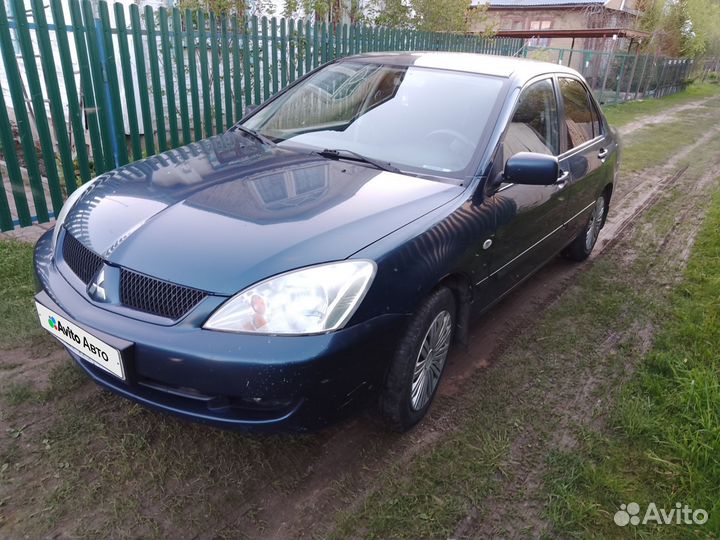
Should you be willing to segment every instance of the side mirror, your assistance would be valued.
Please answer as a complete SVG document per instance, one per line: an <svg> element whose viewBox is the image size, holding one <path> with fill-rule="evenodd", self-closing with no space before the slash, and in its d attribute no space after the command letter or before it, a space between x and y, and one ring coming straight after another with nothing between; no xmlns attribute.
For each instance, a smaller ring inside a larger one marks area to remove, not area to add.
<svg viewBox="0 0 720 540"><path fill-rule="evenodd" d="M559 164L556 157L544 154L527 152L521 152L514 155L506 162L503 174L503 181L509 183L531 185L551 185L558 181L559 173Z"/></svg>

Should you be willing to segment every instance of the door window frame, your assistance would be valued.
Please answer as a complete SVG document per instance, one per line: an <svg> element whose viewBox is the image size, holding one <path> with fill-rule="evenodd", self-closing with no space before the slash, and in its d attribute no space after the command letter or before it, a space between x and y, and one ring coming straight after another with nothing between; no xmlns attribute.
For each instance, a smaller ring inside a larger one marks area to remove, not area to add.
<svg viewBox="0 0 720 540"><path fill-rule="evenodd" d="M534 84L545 80L549 80L554 93L558 126L558 154L551 154L556 158L560 159L563 149L563 139L561 119L564 119L561 108L562 102L559 92L559 87L557 79L557 74L551 72L538 75L530 79L520 88L510 113L504 126L496 147L495 156L499 153L503 153L503 160L500 164L496 158L492 160L497 164L493 166L494 172L493 176L503 171L505 163L510 156L504 156L503 146L507 132L518 108L521 99L525 90ZM500 192L513 186L515 183L505 183L494 192Z"/></svg>
<svg viewBox="0 0 720 540"><path fill-rule="evenodd" d="M559 101L559 112L561 129L560 138L560 147L561 151L558 156L558 160L564 159L584 150L605 137L606 132L606 128L603 117L587 84L579 77L573 74L567 73L555 73L554 78L557 98ZM565 118L565 104L561 92L560 79L569 79L577 81L584 88L589 99L589 105L597 117L602 129L602 133L595 135L593 126L593 137L579 145L568 149L567 132Z"/></svg>

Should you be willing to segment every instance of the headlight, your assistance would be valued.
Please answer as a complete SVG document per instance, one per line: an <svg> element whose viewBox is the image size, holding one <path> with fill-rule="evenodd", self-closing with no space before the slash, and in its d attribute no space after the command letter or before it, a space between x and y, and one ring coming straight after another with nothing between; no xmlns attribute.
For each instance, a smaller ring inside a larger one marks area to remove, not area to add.
<svg viewBox="0 0 720 540"><path fill-rule="evenodd" d="M59 235L64 222L68 214L83 195L86 192L94 185L98 178L95 178L80 186L76 190L71 193L63 205L56 219L55 227L53 232L52 247L54 253L56 246Z"/></svg>
<svg viewBox="0 0 720 540"><path fill-rule="evenodd" d="M288 335L324 333L341 328L351 317L367 291L375 273L375 262L364 260L352 260L309 267L279 275L256 284L237 294L220 307L204 325L205 329L235 332Z"/></svg>

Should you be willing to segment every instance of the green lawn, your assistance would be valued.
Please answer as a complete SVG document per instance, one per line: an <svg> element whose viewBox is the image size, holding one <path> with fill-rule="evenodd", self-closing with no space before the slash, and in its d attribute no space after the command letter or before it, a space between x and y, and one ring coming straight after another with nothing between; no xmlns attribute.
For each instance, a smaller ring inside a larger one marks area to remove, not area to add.
<svg viewBox="0 0 720 540"><path fill-rule="evenodd" d="M3 322L0 326L0 350L13 348L25 345L38 339L42 334L32 299L35 291L32 260L33 246L13 240L0 240L0 318Z"/></svg>
<svg viewBox="0 0 720 540"><path fill-rule="evenodd" d="M654 501L658 508L673 509L677 503L709 512L709 520L705 525L642 526L643 536L648 538L715 537L720 533L720 193L716 193L712 206L697 240L682 283L671 296L671 307L651 350L644 358L635 376L622 393L613 414L611 435L590 437L583 451L552 455L554 472L549 479L553 519L563 534L582 538L633 537L640 531L631 527L619 529L607 515L607 510L632 502L640 504L642 519L649 504Z"/></svg>

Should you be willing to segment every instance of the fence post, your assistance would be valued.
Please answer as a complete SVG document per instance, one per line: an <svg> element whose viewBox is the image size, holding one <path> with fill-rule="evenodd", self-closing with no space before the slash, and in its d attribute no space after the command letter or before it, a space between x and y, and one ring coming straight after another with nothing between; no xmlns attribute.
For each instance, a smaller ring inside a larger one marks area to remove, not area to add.
<svg viewBox="0 0 720 540"><path fill-rule="evenodd" d="M183 38L181 13L179 8L174 8L172 13L173 27L172 25L174 42L176 63L176 70L178 78L178 94L183 137L183 144L187 145L191 142L190 129L190 123L188 105L186 72L184 59Z"/></svg>
<svg viewBox="0 0 720 540"><path fill-rule="evenodd" d="M627 59L627 55L624 55L620 69L616 86L615 97L615 103L618 103L620 100L620 89L622 82L622 80L624 73L625 64Z"/></svg>
<svg viewBox="0 0 720 540"><path fill-rule="evenodd" d="M636 87L636 91L634 95L634 99L638 99L638 96L643 83L646 71L647 64L649 59L649 55L644 55L645 57L643 64L643 65L639 79Z"/></svg>
<svg viewBox="0 0 720 540"><path fill-rule="evenodd" d="M312 26L313 33L312 40L312 64L311 68L314 69L319 66L319 26L316 20ZM310 71L310 69L307 70Z"/></svg>
<svg viewBox="0 0 720 540"><path fill-rule="evenodd" d="M245 104L246 108L251 106L253 102L252 99L252 86L255 78L252 75L250 64L250 39L247 22L243 20L243 68L244 90Z"/></svg>
<svg viewBox="0 0 720 540"><path fill-rule="evenodd" d="M161 6L158 11L163 67L165 96L167 105L167 116L170 134L170 147L175 148L179 146L179 132L177 122L177 113L175 99L175 88L173 74L173 67L170 42L167 9Z"/></svg>
<svg viewBox="0 0 720 540"><path fill-rule="evenodd" d="M636 52L632 68L631 69L629 80L628 84L626 88L626 94L630 94L631 92L633 80L635 75L637 66L639 59L639 55L636 50Z"/></svg>
<svg viewBox="0 0 720 540"><path fill-rule="evenodd" d="M227 17L222 15L221 20L221 32L222 44L221 48L223 72L223 81L225 97L225 123L226 129L231 128L234 123L232 93L232 77L230 69L230 55L228 47L228 40ZM236 73L235 76L240 75Z"/></svg>
<svg viewBox="0 0 720 540"><path fill-rule="evenodd" d="M200 80L202 91L203 117L204 131L205 137L209 137L213 135L212 120L212 113L210 97L210 81L208 67L207 43L205 17L203 11L197 12L198 18L198 49L200 61Z"/></svg>
<svg viewBox="0 0 720 540"><path fill-rule="evenodd" d="M278 41L278 24L276 18L272 16L270 23L271 49L271 58L272 60L271 69L272 89L274 94L279 91L279 78L278 74L279 70Z"/></svg>
<svg viewBox="0 0 720 540"><path fill-rule="evenodd" d="M138 160L142 158L142 151L140 143L139 130L137 118L137 111L130 58L128 42L128 38L123 5L115 2L114 7L121 66L123 77L125 96L125 102L127 106L128 118L128 122L130 131L133 160Z"/></svg>
<svg viewBox="0 0 720 540"><path fill-rule="evenodd" d="M304 53L303 38L304 31L303 29L304 25L302 20L297 20L297 34L296 39L293 39L293 43L297 41L297 78L302 77L304 70Z"/></svg>
<svg viewBox="0 0 720 540"><path fill-rule="evenodd" d="M668 59L663 59L663 65L658 80L658 84L655 97L662 97L665 83L665 75L668 63Z"/></svg>
<svg viewBox="0 0 720 540"><path fill-rule="evenodd" d="M0 231L5 231L12 230L14 226L12 219L10 207L7 198L4 187L4 183L2 174L0 171Z"/></svg>
<svg viewBox="0 0 720 540"><path fill-rule="evenodd" d="M238 18L236 14L233 14L231 22L231 30L233 42L233 87L235 102L235 114L234 118L235 122L239 121L243 115L243 111L242 98L243 100L242 86L243 82L247 83L242 76L240 53L240 42Z"/></svg>
<svg viewBox="0 0 720 540"><path fill-rule="evenodd" d="M144 57L142 33L139 8L136 4L131 4L130 9L131 27L132 31L134 55L136 64L136 69L140 76L138 76L138 89L143 125L143 131L146 155L155 155L154 133L150 109L149 92L147 81L146 72L146 66Z"/></svg>
<svg viewBox="0 0 720 540"><path fill-rule="evenodd" d="M604 102L605 96L604 97L605 92L606 84L609 73L610 66L614 58L615 49L617 44L617 40L614 40L612 49L608 55L608 59L604 73L601 91L601 102Z"/></svg>
<svg viewBox="0 0 720 540"><path fill-rule="evenodd" d="M253 76L252 78L254 94L254 105L259 105L261 101L261 90L259 82L260 72L260 60L258 36L258 20L257 16L253 16L251 20L252 38L252 54L253 66L252 64Z"/></svg>
<svg viewBox="0 0 720 540"><path fill-rule="evenodd" d="M213 73L213 89L215 116L215 133L219 134L224 131L223 124L222 98L221 93L219 66L217 24L217 19L214 13L210 11L209 21L210 29L211 62Z"/></svg>
<svg viewBox="0 0 720 540"><path fill-rule="evenodd" d="M267 19L264 15L261 20L262 57L261 61L262 67L262 79L263 101L267 100L271 96L270 87L270 65L269 46L268 23Z"/></svg>
<svg viewBox="0 0 720 540"><path fill-rule="evenodd" d="M280 69L280 84L281 88L285 88L287 85L287 73L288 65L287 56L288 52L287 47L288 42L287 39L287 32L286 30L287 22L285 18L280 18L280 47L281 51L280 60L281 64Z"/></svg>
<svg viewBox="0 0 720 540"><path fill-rule="evenodd" d="M296 36L295 31L295 22L292 18L288 22L288 47L289 51L288 68L288 81L290 84L294 82L296 77L295 74L296 73L295 68L296 64L295 53Z"/></svg>
<svg viewBox="0 0 720 540"><path fill-rule="evenodd" d="M98 37L102 44L100 49L103 56L103 63L106 75L106 91L109 97L108 101L111 124L113 128L113 136L116 166L123 165L128 163L127 147L125 139L125 132L119 88L119 84L112 37L112 33L107 2L99 1L99 21L102 32Z"/></svg>
<svg viewBox="0 0 720 540"><path fill-rule="evenodd" d="M656 50L652 61L651 70L651 74L648 75L648 78L645 84L645 90L643 93L643 97L646 93L647 94L650 83L653 77L652 78L652 73L653 71L657 72L657 68L656 64L658 55L658 51Z"/></svg>

